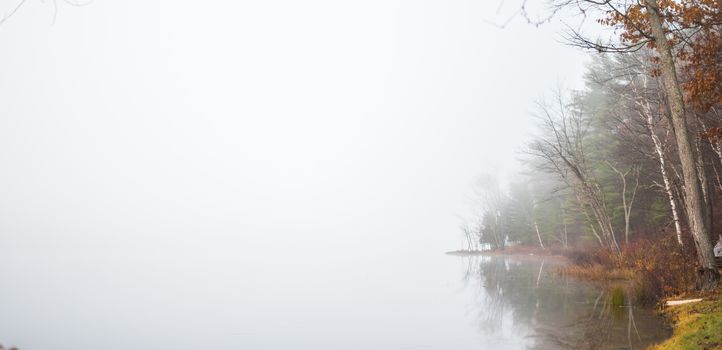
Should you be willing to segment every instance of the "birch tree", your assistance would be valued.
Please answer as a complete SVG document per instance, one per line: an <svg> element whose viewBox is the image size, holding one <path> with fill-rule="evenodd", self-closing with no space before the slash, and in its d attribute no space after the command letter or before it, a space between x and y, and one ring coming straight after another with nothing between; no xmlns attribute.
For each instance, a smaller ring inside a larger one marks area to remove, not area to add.
<svg viewBox="0 0 722 350"><path fill-rule="evenodd" d="M715 289L721 277L715 265L708 213L708 205L703 192L703 186L706 182L706 175L704 171L699 171L694 139L690 134L682 86L679 81L675 57L685 58L685 50L675 50L674 45L680 43L691 45L695 29L699 32L708 33L719 25L718 19L720 11L714 0L702 0L689 4L672 1L664 1L661 6L657 0L641 0L636 2L605 0L562 0L556 2L557 8L574 8L585 14L599 11L603 14L598 22L619 30L619 41L607 44L601 44L584 36L576 31L570 31L569 36L570 42L577 46L594 49L601 52L628 52L647 47L657 54L654 58L655 66L654 73L661 77L671 120L678 153L683 181L684 204L700 267L698 273L700 288L704 290Z"/></svg>

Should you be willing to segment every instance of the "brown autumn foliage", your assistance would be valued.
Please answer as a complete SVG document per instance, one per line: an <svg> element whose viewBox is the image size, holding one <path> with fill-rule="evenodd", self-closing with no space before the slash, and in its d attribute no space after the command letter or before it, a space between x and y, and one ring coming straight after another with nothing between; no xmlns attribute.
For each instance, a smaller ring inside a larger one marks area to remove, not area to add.
<svg viewBox="0 0 722 350"><path fill-rule="evenodd" d="M685 91L685 97L689 105L702 112L709 110L712 106L722 103L722 0L696 0L688 1L658 0L661 17L665 22L670 41L676 48L675 53L681 64L682 73L689 78L682 85ZM655 41L650 39L646 0L629 5L626 12L609 10L606 17L599 20L599 23L621 30L620 37L625 43L631 45L642 44L655 48Z"/></svg>
<svg viewBox="0 0 722 350"><path fill-rule="evenodd" d="M722 103L722 0L693 1L691 5L683 6L677 17L681 19L680 28L687 28L689 34L684 42L684 47L679 50L678 56L684 63L682 67L683 71L690 78L683 84L686 94L686 98L689 104L702 112L709 110L712 106Z"/></svg>
<svg viewBox="0 0 722 350"><path fill-rule="evenodd" d="M633 283L637 301L651 303L668 296L682 294L692 289L696 280L696 258L694 252L681 248L673 237L668 236L660 240L642 239L623 246L619 255L606 249L570 251L567 255L571 262L569 266L562 269L562 273L584 279L606 281L620 279L628 279Z"/></svg>
<svg viewBox="0 0 722 350"><path fill-rule="evenodd" d="M676 49L675 53L680 63L680 72L685 78L681 85L684 90L686 103L698 112L704 113L716 106L722 105L722 0L695 0L687 1L659 0L658 4L661 16L667 28L670 41ZM655 48L655 41L651 39L647 11L647 1L640 1L635 3L627 4L626 11L608 9L606 17L597 21L602 24L620 30L620 37L626 45L646 45L651 48ZM705 131L702 137L718 144L722 138L722 128L714 127ZM654 69L652 74L659 74Z"/></svg>

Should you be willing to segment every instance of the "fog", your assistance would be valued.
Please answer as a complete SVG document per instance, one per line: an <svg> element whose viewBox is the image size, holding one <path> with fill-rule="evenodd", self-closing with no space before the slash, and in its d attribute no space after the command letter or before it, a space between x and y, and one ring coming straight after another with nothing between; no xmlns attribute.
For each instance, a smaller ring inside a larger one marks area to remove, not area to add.
<svg viewBox="0 0 722 350"><path fill-rule="evenodd" d="M64 349L53 341L89 347L186 348L171 339L187 340L189 328L197 330L196 342L222 348L294 348L293 344L261 337L231 344L208 334L241 334L253 324L273 324L279 335L302 322L307 313L321 312L326 335L309 331L294 344L336 347L343 341L354 343L353 333L332 328L350 304L359 309L360 324L373 325L376 319L396 319L382 311L405 300L414 308L428 305L428 319L447 320L446 311L413 298L414 288L431 288L423 278L425 270L457 271L442 253L460 247L459 225L469 214L474 179L481 173L494 173L503 178L516 170L515 159L533 125L531 112L535 98L555 84L578 85L585 62L584 53L560 43L558 20L536 28L517 16L506 27L498 27L514 13L514 4L478 1L95 1L85 6L49 2L29 1L0 26L2 115L0 121L0 277L3 281L0 336L22 349ZM402 345L381 336L386 326L379 324L368 329L360 348L398 348ZM409 320L415 327L396 327L397 338L415 337L429 329L420 320ZM432 284L452 290L458 276L437 273L445 278ZM135 319L164 325L154 332L129 320ZM459 336L439 330L437 343ZM331 288L338 299L318 294L318 288ZM399 281L408 281L404 288L377 289ZM16 4L4 1L0 13L9 13ZM326 311L313 308L321 302L333 305ZM228 327L206 332L205 327L223 324ZM226 318L254 315L235 323ZM273 305L297 316L284 316Z"/></svg>

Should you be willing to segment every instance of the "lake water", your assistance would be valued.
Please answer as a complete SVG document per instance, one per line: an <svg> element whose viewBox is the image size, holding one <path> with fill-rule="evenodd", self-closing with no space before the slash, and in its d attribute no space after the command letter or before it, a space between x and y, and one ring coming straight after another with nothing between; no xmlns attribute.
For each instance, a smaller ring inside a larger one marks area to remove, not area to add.
<svg viewBox="0 0 722 350"><path fill-rule="evenodd" d="M608 309L606 293L585 284L555 276L555 260L449 256L380 245L356 250L332 250L312 255L290 249L260 251L224 243L177 242L155 245L97 241L91 249L30 241L2 250L0 257L0 342L23 350L201 349L507 349L628 348L640 349L670 333L653 311L637 308Z"/></svg>

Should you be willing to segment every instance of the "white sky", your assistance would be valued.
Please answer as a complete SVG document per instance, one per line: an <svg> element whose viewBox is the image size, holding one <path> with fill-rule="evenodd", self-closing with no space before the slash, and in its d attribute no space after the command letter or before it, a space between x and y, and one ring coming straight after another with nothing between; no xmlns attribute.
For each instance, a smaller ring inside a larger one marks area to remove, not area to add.
<svg viewBox="0 0 722 350"><path fill-rule="evenodd" d="M458 248L460 216L468 215L473 179L482 172L514 173L516 154L532 128L533 101L559 84L579 86L586 54L561 44L557 22L537 28L517 19L501 30L488 22L504 22L515 7L508 2L498 14L496 1L415 0L317 1L97 1L77 9L61 2L54 25L52 2L30 1L0 28L0 93L3 111L0 120L0 228L6 249L52 249L59 242L82 249L142 240L186 240L191 244L213 241L263 249L364 249L375 246L436 252ZM14 3L3 0L0 13L7 13Z"/></svg>

